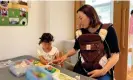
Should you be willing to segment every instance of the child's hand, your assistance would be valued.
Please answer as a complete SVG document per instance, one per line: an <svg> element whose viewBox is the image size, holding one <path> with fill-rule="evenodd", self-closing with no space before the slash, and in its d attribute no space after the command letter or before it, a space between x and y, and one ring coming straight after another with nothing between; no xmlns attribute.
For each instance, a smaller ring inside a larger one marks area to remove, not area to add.
<svg viewBox="0 0 133 80"><path fill-rule="evenodd" d="M62 56L61 58L57 58L57 59L52 62L55 63L61 64L62 63L68 58L67 55Z"/></svg>
<svg viewBox="0 0 133 80"><path fill-rule="evenodd" d="M44 61L45 65L49 64L48 63L48 61Z"/></svg>
<svg viewBox="0 0 133 80"><path fill-rule="evenodd" d="M43 58L44 59L40 59L41 63L45 65L49 64L48 63L48 61Z"/></svg>

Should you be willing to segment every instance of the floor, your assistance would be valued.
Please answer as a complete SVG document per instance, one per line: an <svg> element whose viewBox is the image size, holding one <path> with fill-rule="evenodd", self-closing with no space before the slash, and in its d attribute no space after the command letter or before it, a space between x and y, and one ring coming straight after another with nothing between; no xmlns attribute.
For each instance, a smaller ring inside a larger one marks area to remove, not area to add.
<svg viewBox="0 0 133 80"><path fill-rule="evenodd" d="M128 71L127 80L133 80L133 65L130 71Z"/></svg>
<svg viewBox="0 0 133 80"><path fill-rule="evenodd" d="M132 64L133 58L132 60L133 56L133 47L132 49L133 45L131 45L133 38L133 37L130 38L129 36L129 40L128 38L129 42L128 46L129 44L128 48L129 46L128 53L128 65L132 65L133 63ZM133 65L130 69L128 66L128 69L127 80L133 80Z"/></svg>

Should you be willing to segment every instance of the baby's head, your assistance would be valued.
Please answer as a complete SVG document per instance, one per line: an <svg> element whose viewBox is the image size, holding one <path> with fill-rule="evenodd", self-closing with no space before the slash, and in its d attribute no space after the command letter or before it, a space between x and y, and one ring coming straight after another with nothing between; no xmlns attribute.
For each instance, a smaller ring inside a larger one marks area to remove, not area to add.
<svg viewBox="0 0 133 80"><path fill-rule="evenodd" d="M54 42L54 37L49 33L43 33L43 35L38 39L40 39L39 44L40 45L41 44L44 49L47 49L51 47L52 43L53 40Z"/></svg>
<svg viewBox="0 0 133 80"><path fill-rule="evenodd" d="M133 16L133 10L131 10L131 16Z"/></svg>

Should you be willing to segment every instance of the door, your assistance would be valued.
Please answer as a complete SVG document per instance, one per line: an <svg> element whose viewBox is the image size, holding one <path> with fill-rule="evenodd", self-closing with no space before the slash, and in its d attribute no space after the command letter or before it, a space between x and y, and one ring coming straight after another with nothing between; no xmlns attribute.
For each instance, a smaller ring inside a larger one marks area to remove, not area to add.
<svg viewBox="0 0 133 80"><path fill-rule="evenodd" d="M114 16L113 20L115 29L117 33L119 42L120 50L121 51L119 60L116 66L115 67L115 76L116 80L126 80L127 78L127 62L128 46L128 29L129 13L129 1L115 1L114 4Z"/></svg>

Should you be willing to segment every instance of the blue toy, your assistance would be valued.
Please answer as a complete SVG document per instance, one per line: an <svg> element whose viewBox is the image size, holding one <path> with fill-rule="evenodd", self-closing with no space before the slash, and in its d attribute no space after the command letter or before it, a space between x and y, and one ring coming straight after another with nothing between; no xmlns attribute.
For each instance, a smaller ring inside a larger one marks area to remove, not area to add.
<svg viewBox="0 0 133 80"><path fill-rule="evenodd" d="M30 68L26 71L26 80L53 80L53 78L51 74L49 73L51 72L49 72L43 68L41 67L34 66Z"/></svg>

